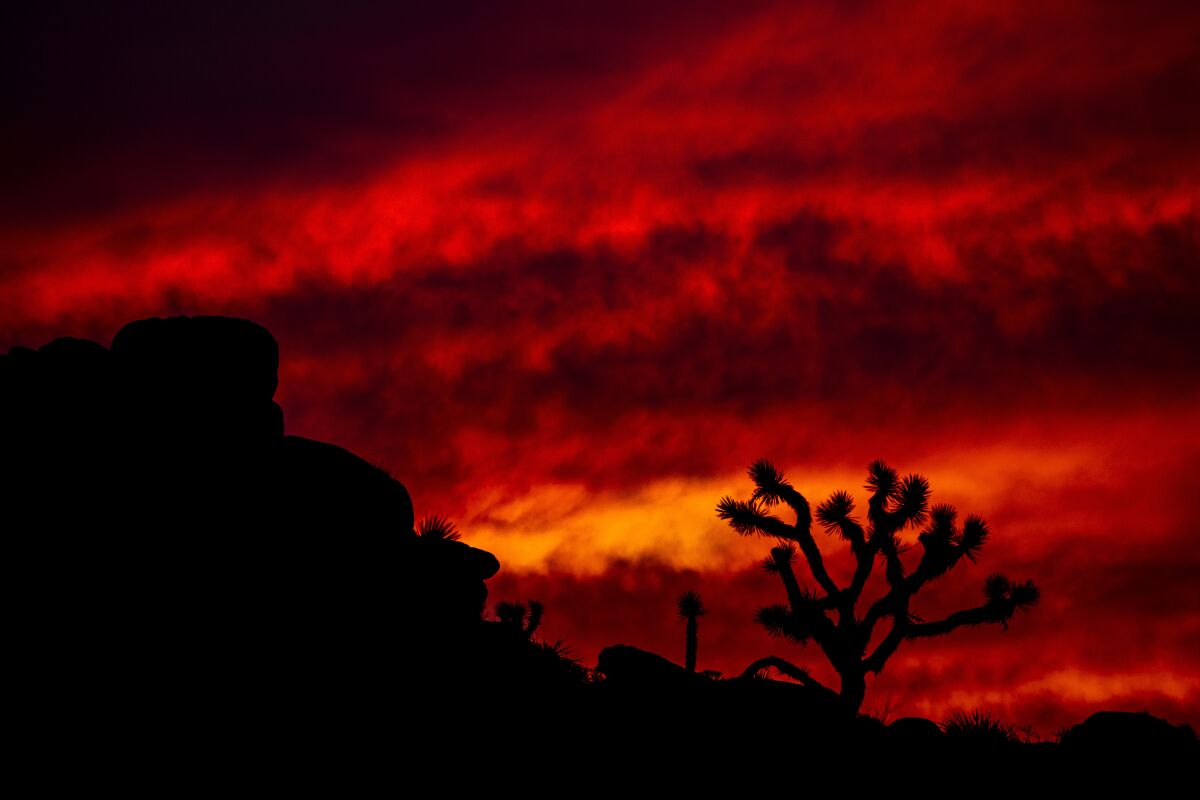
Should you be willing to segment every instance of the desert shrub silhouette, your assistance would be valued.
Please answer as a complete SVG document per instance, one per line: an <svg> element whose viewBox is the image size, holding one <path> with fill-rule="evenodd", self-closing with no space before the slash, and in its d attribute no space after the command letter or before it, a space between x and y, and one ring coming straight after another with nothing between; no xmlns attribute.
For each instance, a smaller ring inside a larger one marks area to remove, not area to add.
<svg viewBox="0 0 1200 800"><path fill-rule="evenodd" d="M504 662L493 659L485 668L504 675L503 683L510 689L518 685L536 693L555 690L580 688L588 680L587 671L562 638L553 642L545 641L535 636L540 626L545 609L542 603L532 600L527 602L501 601L495 604L496 621L486 623L493 648L507 655Z"/></svg>
<svg viewBox="0 0 1200 800"><path fill-rule="evenodd" d="M723 497L716 511L739 535L769 535L780 540L763 564L767 571L780 576L789 602L757 609L756 620L770 633L804 645L814 640L840 677L839 697L847 711L857 714L863 703L868 672L878 674L903 642L946 634L965 625L1000 624L1004 629L1015 614L1037 604L1041 593L1032 580L1017 584L1000 574L991 574L984 583L982 604L933 621L923 621L910 610L914 595L965 559L975 562L991 531L983 520L971 514L958 526L956 509L943 503L929 507L930 482L922 475L901 476L879 459L868 466L867 489L871 491L865 523L854 516L855 503L848 493L839 490L817 507L814 518L827 534L836 535L849 545L856 563L850 583L842 588L831 578L811 530L814 516L807 499L788 482L783 473L767 460L758 460L748 470L756 488L748 502ZM830 693L807 670L772 655L751 664L742 675L751 676L772 668L807 686ZM883 564L888 590L859 617L855 611L878 558ZM911 548L900 536L904 530L924 524L917 537L922 553L916 568L909 570L900 556ZM793 567L799 553L803 555L818 588L802 587ZM892 626L867 655L875 628L887 618ZM790 508L797 518L792 525L769 512L781 504Z"/></svg>
<svg viewBox="0 0 1200 800"><path fill-rule="evenodd" d="M976 709L969 711L954 711L940 724L946 735L952 738L987 746L1003 745L1019 741L1017 731L1014 727L1003 722L982 709Z"/></svg>

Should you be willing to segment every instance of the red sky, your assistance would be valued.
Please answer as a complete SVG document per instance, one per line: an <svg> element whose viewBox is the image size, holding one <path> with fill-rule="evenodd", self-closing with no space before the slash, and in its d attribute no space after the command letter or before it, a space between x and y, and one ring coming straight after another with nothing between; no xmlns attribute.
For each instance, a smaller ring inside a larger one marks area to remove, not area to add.
<svg viewBox="0 0 1200 800"><path fill-rule="evenodd" d="M859 493L871 459L929 476L936 500L988 518L995 533L978 566L963 566L923 592L915 610L928 618L974 603L988 571L1039 582L1044 602L1003 634L994 627L906 645L868 689L866 711L931 715L980 706L1046 734L1099 708L1144 710L1200 724L1200 549L1192 484L1200 479L1200 365L1196 317L1200 291L1200 16L1193 3L888 3L866 0L841 4L693 3L517 4L438 4L384 13L294 4L124 4L120 11L49 5L3 25L6 122L0 134L0 345L37 345L65 333L108 341L125 320L174 313L231 313L265 323L282 343L281 399L290 432L336 442L388 468L410 488L419 514L445 514L504 563L491 597L545 601L547 638L563 637L589 665L604 645L625 641L683 660L672 600L684 587L699 590L711 612L701 623L700 666L733 673L761 655L779 654L832 679L818 652L771 639L751 622L755 606L783 601L782 590L756 566L772 542L741 539L714 517L721 495L749 496L748 464L768 456L815 502L840 487Z"/></svg>

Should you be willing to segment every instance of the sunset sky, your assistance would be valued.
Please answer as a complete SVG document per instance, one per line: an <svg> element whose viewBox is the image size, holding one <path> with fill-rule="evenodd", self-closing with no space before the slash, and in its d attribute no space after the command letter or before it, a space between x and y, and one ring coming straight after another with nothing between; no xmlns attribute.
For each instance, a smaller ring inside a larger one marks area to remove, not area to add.
<svg viewBox="0 0 1200 800"><path fill-rule="evenodd" d="M1200 7L1190 2L648 2L418 3L403 11L356 10L356 3L206 3L44 4L2 24L5 108L0 151L0 350L72 334L108 343L123 322L151 315L214 313L251 317L281 342L280 400L289 432L337 443L386 468L409 488L419 515L443 514L503 563L490 597L545 602L544 638L565 640L589 666L608 643L636 644L682 662L684 639L673 598L695 588L711 610L700 625L700 666L732 674L764 654L788 658L837 685L818 650L771 639L751 620L756 606L784 602L781 586L757 566L773 540L739 538L713 512L722 495L749 497L748 464L767 456L815 503L841 488L865 501L865 466L874 458L930 477L934 499L987 518L994 534L978 565L965 564L919 594L914 610L930 619L976 603L989 571L1038 581L1044 600L1004 632L991 627L905 645L869 687L864 710L899 717L981 707L1046 734L1099 708L1141 710L1200 725L1200 108ZM849 575L841 543L817 534L837 576Z"/></svg>

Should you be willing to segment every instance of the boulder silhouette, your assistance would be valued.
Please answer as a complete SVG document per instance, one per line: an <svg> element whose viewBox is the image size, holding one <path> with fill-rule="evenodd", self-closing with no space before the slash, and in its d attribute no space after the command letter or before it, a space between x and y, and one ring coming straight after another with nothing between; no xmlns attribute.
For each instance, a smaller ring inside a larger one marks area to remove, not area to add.
<svg viewBox="0 0 1200 800"><path fill-rule="evenodd" d="M704 676L689 672L682 666L674 663L662 656L633 646L619 644L607 647L599 653L597 669L611 681L640 685L687 685L708 680Z"/></svg>
<svg viewBox="0 0 1200 800"><path fill-rule="evenodd" d="M265 476L272 492L273 515L294 530L318 530L337 525L344 529L343 536L367 541L399 532L413 532L414 512L411 499L405 487L386 472L341 447L297 436L283 436L276 443L270 459L272 470Z"/></svg>
<svg viewBox="0 0 1200 800"><path fill-rule="evenodd" d="M190 317L151 318L127 323L114 337L110 351L121 361L130 380L140 385L146 394L176 394L173 404L184 405L227 398L233 405L271 402L278 385L279 348L276 341L266 328L245 319L214 316Z"/></svg>
<svg viewBox="0 0 1200 800"><path fill-rule="evenodd" d="M131 710L168 702L221 705L293 701L301 686L309 705L355 693L377 693L403 679L449 683L466 671L446 667L479 645L487 581L500 567L494 556L460 542L423 539L414 532L414 508L406 487L383 470L334 444L284 434L284 415L277 403L279 344L265 328L245 319L203 316L143 319L117 332L110 349L90 340L59 338L38 349L16 347L0 357L0 480L4 485L5 559L16 601L12 665L31 702L74 708L116 697Z"/></svg>
<svg viewBox="0 0 1200 800"><path fill-rule="evenodd" d="M1124 758L1135 755L1144 760L1168 759L1173 761L1185 756L1193 760L1200 756L1200 744L1194 730L1187 726L1176 726L1166 720L1144 712L1103 711L1094 713L1083 722L1069 728L1061 734L1061 746L1068 755L1105 757L1116 755Z"/></svg>
<svg viewBox="0 0 1200 800"><path fill-rule="evenodd" d="M886 726L887 735L911 743L935 742L944 738L944 732L938 724L930 719L919 717L904 717L895 720Z"/></svg>

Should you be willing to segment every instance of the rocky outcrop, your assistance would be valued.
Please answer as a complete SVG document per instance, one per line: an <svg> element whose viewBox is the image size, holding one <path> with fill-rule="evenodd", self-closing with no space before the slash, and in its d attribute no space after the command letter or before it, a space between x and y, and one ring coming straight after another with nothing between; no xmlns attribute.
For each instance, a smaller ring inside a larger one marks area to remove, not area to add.
<svg viewBox="0 0 1200 800"><path fill-rule="evenodd" d="M890 737L902 740L909 743L921 743L936 742L944 737L944 732L938 724L930 719L919 717L904 717L895 720L886 726L886 733Z"/></svg>
<svg viewBox="0 0 1200 800"><path fill-rule="evenodd" d="M599 653L597 668L608 680L638 686L653 685L686 685L709 680L703 676L688 672L685 668L657 654L633 646L617 644L607 647Z"/></svg>
<svg viewBox="0 0 1200 800"><path fill-rule="evenodd" d="M114 693L145 698L186 685L237 697L336 687L340 691L450 674L458 654L477 647L488 578L500 567L493 555L455 541L423 539L415 534L413 505L406 487L380 468L338 446L284 434L283 412L273 399L278 383L279 347L268 330L248 320L217 317L178 317L135 321L118 332L110 349L88 340L60 338L38 349L14 348L0 358L0 479L3 489L4 553L16 606L15 668L31 686L53 687L63 702Z"/></svg>
<svg viewBox="0 0 1200 800"><path fill-rule="evenodd" d="M1104 756L1112 754L1127 758L1133 756L1146 760L1166 759L1174 761L1184 756L1193 760L1200 758L1200 743L1193 728L1185 725L1174 725L1166 720L1144 712L1101 711L1093 714L1084 721L1069 728L1060 735L1063 751L1070 755Z"/></svg>

